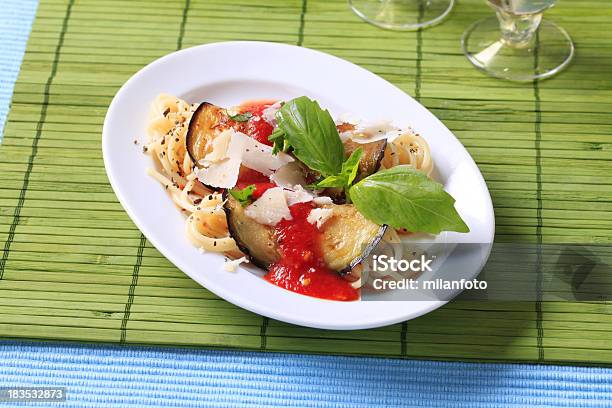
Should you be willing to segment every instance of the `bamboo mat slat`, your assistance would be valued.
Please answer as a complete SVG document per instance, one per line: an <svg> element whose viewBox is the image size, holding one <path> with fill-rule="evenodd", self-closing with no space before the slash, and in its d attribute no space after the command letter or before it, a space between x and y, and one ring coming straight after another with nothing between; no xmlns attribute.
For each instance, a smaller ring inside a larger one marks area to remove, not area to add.
<svg viewBox="0 0 612 408"><path fill-rule="evenodd" d="M578 244L610 265L612 234L612 39L608 29L612 6L607 0L565 0L545 16L563 25L572 35L578 48L575 60L568 70L551 81L515 84L488 78L473 69L461 53L459 39L466 27L477 19L493 13L481 0L461 0L443 25L424 31L403 33L381 30L366 24L353 15L344 0L173 0L169 1L69 0L41 0L12 100L0 155L0 241L4 242L0 263L0 333L1 337L242 348L275 351L371 355L411 358L551 362L612 365L612 309L609 304L594 302L480 302L459 299L423 317L405 323L364 331L325 331L298 327L260 317L223 301L182 274L148 243L120 207L104 173L100 145L101 128L108 105L119 87L142 66L174 50L205 43L229 40L266 40L314 48L348 59L384 77L424 104L457 135L477 161L490 188L496 211L498 243L531 244L520 267L513 264L516 254L497 247L488 267L524 279L527 291L543 286L546 274L557 273L565 266L551 258L547 244ZM609 270L595 269L588 287L612 287Z"/></svg>

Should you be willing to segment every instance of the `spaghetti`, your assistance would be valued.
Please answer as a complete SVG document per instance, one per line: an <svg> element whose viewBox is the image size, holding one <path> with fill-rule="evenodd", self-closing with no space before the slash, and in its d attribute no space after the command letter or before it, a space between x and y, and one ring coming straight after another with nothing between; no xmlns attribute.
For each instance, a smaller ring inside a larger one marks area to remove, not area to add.
<svg viewBox="0 0 612 408"><path fill-rule="evenodd" d="M186 151L186 135L189 122L196 106L166 94L161 94L152 102L148 129L148 142L145 146L145 151L149 152L159 165L159 170L151 168L146 171L165 187L174 202L180 209L188 214L185 224L186 235L194 245L206 251L221 252L233 257L242 256L235 242L229 235L221 194L208 189L196 179L194 172L194 164Z"/></svg>
<svg viewBox="0 0 612 408"><path fill-rule="evenodd" d="M410 130L409 132L400 135L388 143L385 152L382 163L384 168L390 168L399 165L409 165L431 177L434 167L429 146L424 138Z"/></svg>
<svg viewBox="0 0 612 408"><path fill-rule="evenodd" d="M202 250L223 253L232 258L240 258L242 254L233 238L229 235L226 217L223 207L222 195L206 187L196 178L195 165L186 150L186 138L190 120L197 106L170 95L160 93L151 104L149 122L147 129L148 141L143 150L151 154L158 165L157 169L151 168L146 171L165 187L176 206L186 213L185 229L186 235L193 244ZM382 162L382 167L388 168L400 165L409 165L431 177L433 169L433 162L427 142L419 134L409 131L396 137L387 144Z"/></svg>

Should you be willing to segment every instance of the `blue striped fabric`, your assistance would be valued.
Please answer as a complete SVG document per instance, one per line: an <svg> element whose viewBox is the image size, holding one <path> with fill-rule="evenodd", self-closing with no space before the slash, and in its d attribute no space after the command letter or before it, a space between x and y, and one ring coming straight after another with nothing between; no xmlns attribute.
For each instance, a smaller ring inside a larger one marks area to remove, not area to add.
<svg viewBox="0 0 612 408"><path fill-rule="evenodd" d="M27 40L34 17L38 2L35 0L2 0L0 3L0 54L1 58L0 63L0 140L1 142L5 122L14 85L24 53Z"/></svg>
<svg viewBox="0 0 612 408"><path fill-rule="evenodd" d="M341 357L163 348L147 348L94 345L0 341L0 386L64 386L68 388L68 402L61 407L185 407L280 406L303 407L384 407L403 406L426 407L612 407L612 369L546 366L452 363ZM4 124L12 91L36 7L36 0L1 0L0 12L0 130ZM20 406L42 406L42 404L23 404Z"/></svg>
<svg viewBox="0 0 612 408"><path fill-rule="evenodd" d="M612 370L599 368L435 362L348 357L320 356L166 348L125 347L97 345L11 342L0 343L0 386L66 386L69 407L101 407L113 404L123 407L236 407L251 404L257 406L324 407L507 407L543 406L552 407L612 407Z"/></svg>

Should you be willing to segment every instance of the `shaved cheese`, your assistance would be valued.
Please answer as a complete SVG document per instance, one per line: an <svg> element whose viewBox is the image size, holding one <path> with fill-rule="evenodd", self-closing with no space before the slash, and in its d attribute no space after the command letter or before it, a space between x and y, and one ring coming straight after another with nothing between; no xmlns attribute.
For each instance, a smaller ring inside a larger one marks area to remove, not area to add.
<svg viewBox="0 0 612 408"><path fill-rule="evenodd" d="M306 220L311 224L315 224L319 230L323 224L333 215L333 210L329 208L313 208L310 212Z"/></svg>
<svg viewBox="0 0 612 408"><path fill-rule="evenodd" d="M272 147L259 142L243 133L234 131L232 138L232 142L237 139L242 145L242 164L249 168L257 171L267 176L271 175L274 171L289 163L294 161L293 157L285 153L281 152L275 155L272 154Z"/></svg>
<svg viewBox="0 0 612 408"><path fill-rule="evenodd" d="M272 155L272 148L259 142L243 133L228 129L219 134L212 142L212 149L200 163L205 167L196 171L199 180L206 185L222 188L231 188L236 185L241 164L266 175L270 175L276 170L289 163L295 161L292 157L282 152L277 155Z"/></svg>
<svg viewBox="0 0 612 408"><path fill-rule="evenodd" d="M374 135L377 133L385 133L398 129L392 125L390 120L376 120L378 121L366 122L358 123L355 128L356 133L361 133L367 135Z"/></svg>
<svg viewBox="0 0 612 408"><path fill-rule="evenodd" d="M227 107L226 112L230 117L235 116L241 113L241 107L239 106L234 106L229 108L228 109Z"/></svg>
<svg viewBox="0 0 612 408"><path fill-rule="evenodd" d="M256 221L261 224L273 226L283 219L291 220L292 218L289 208L291 205L313 201L314 197L312 193L306 190L301 185L296 185L290 190L280 187L276 187L269 189L257 200L245 209L245 214Z"/></svg>
<svg viewBox="0 0 612 408"><path fill-rule="evenodd" d="M262 116L265 121L274 126L276 125L276 121L275 116L276 112L281 108L281 106L280 102L276 102L263 110L262 112Z"/></svg>
<svg viewBox="0 0 612 408"><path fill-rule="evenodd" d="M225 130L214 138L211 144L212 149L199 163L206 166L213 162L218 162L224 159L228 158L228 151L231 139L233 133L229 130Z"/></svg>
<svg viewBox="0 0 612 408"><path fill-rule="evenodd" d="M321 196L319 197L315 197L313 200L313 202L317 205L326 205L333 204L333 200L329 197L325 196Z"/></svg>
<svg viewBox="0 0 612 408"><path fill-rule="evenodd" d="M391 121L385 120L381 121L361 123L356 126L355 130L350 138L357 143L369 143L385 139L392 140L403 134L401 130L391 124Z"/></svg>
<svg viewBox="0 0 612 408"><path fill-rule="evenodd" d="M370 143L382 140L392 141L401 135L403 133L398 129L392 130L384 133L380 133L369 135L361 133L359 134L355 134L350 137L351 140L357 143L362 144Z"/></svg>
<svg viewBox="0 0 612 408"><path fill-rule="evenodd" d="M295 204L302 203L306 203L311 201L315 198L310 192L300 185L292 186L292 190L283 189L282 187L276 187L268 189L260 198L250 205L244 210L246 215L261 224L274 226L284 219L288 221L292 219L289 207Z"/></svg>
<svg viewBox="0 0 612 408"><path fill-rule="evenodd" d="M306 179L305 181L304 173L298 162L294 161L283 166L278 169L272 174L270 176L270 180L280 187L290 188L296 185L303 185L307 184Z"/></svg>
<svg viewBox="0 0 612 408"><path fill-rule="evenodd" d="M245 214L259 223L265 225L274 226L283 219L291 220L292 218L288 205L285 192L280 186L266 190L262 196L245 209Z"/></svg>
<svg viewBox="0 0 612 408"><path fill-rule="evenodd" d="M290 206L298 203L311 202L314 198L313 194L306 190L300 185L296 185L289 189L284 190L287 201L288 206Z"/></svg>
<svg viewBox="0 0 612 408"><path fill-rule="evenodd" d="M231 188L236 185L241 164L240 160L234 159L227 159L217 163L213 163L208 167L197 170L197 177L203 184L214 187L223 188Z"/></svg>
<svg viewBox="0 0 612 408"><path fill-rule="evenodd" d="M249 261L246 256L244 256L240 258L235 260L229 260L225 261L224 266L224 270L231 272L237 271L236 270L241 263L248 263Z"/></svg>
<svg viewBox="0 0 612 408"><path fill-rule="evenodd" d="M242 147L243 143L238 139L235 138L233 133L227 133L224 130L213 142L213 150L205 158L202 163L205 167L196 171L196 175L199 180L206 185L221 188L230 188L236 185L242 160ZM215 144L217 138L224 137L221 141ZM225 138L230 138L226 147L225 142ZM215 158L216 161L208 160L209 156Z"/></svg>
<svg viewBox="0 0 612 408"><path fill-rule="evenodd" d="M387 119L382 119L367 121L361 121L351 114L345 113L337 118L335 122L338 125L345 123L354 124L355 129L339 133L342 140L351 139L358 143L368 143L384 139L394 139L402 133L402 130L393 125L391 120Z"/></svg>
<svg viewBox="0 0 612 408"><path fill-rule="evenodd" d="M386 139L390 141L407 132L414 133L408 126L406 129L400 129L393 125L390 120L381 120L366 122L362 122L351 119L344 119L340 121L335 122L339 124L344 123L353 123L356 129L352 130L348 130L340 133L340 137L343 142L349 139L357 143L364 144Z"/></svg>

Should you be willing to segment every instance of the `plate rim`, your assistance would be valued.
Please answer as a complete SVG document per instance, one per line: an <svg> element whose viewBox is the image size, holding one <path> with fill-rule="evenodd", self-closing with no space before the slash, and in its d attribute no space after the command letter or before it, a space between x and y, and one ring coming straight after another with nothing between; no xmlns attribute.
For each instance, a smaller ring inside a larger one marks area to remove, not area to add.
<svg viewBox="0 0 612 408"><path fill-rule="evenodd" d="M404 315L391 318L370 319L362 322L345 324L337 322L333 324L319 322L315 320L302 318L296 319L289 316L279 316L276 311L244 298L232 296L232 291L215 284L212 279L204 279L190 272L190 267L182 262L179 255L163 249L164 244L157 239L138 215L133 211L116 178L111 157L110 146L109 123L113 116L119 102L129 87L144 73L167 60L201 50L205 50L228 46L257 46L286 48L308 53L314 53L344 64L349 64L352 68L374 76L383 81L389 86L400 92L429 113L439 124L445 128L466 153L475 169L478 183L485 193L486 202L485 206L492 222L486 224L488 228L486 253L480 265L475 269L474 276L478 276L490 256L495 232L495 215L490 192L482 174L469 152L461 142L440 119L413 97L382 77L356 64L336 56L320 51L290 44L261 41L224 41L198 45L169 53L149 63L131 76L116 93L108 107L102 130L102 148L104 167L111 186L121 205L138 229L156 249L176 267L201 286L223 299L239 307L266 317L305 327L336 330L352 330L382 327L413 319L428 313L448 303L448 301L418 301L427 304L414 311L410 311ZM319 302L328 302L337 305L341 302L312 298ZM408 303L414 304L414 301L406 302L393 301L393 304ZM291 295L303 296L291 292Z"/></svg>

